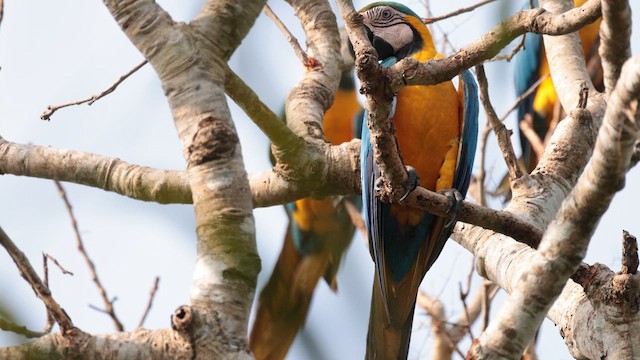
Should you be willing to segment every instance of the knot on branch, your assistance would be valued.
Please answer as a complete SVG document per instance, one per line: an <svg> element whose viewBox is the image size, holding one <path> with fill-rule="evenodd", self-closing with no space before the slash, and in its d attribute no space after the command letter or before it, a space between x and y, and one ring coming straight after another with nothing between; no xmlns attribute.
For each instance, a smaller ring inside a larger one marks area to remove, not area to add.
<svg viewBox="0 0 640 360"><path fill-rule="evenodd" d="M187 330L191 324L193 317L192 311L190 307L186 305L182 305L177 309L174 312L171 317L171 325L172 329L176 331L183 332Z"/></svg>
<svg viewBox="0 0 640 360"><path fill-rule="evenodd" d="M523 10L520 14L528 21L523 21L523 25L526 31L530 33L542 33L542 30L546 27L549 22L549 18L541 17L539 16L547 11L543 8L537 8L535 9Z"/></svg>
<svg viewBox="0 0 640 360"><path fill-rule="evenodd" d="M221 119L209 116L200 121L196 132L193 138L192 143L188 148L189 166L197 166L209 161L228 159L232 157L239 142L235 129L228 123Z"/></svg>
<svg viewBox="0 0 640 360"><path fill-rule="evenodd" d="M621 321L633 321L640 310L640 276L637 272L638 264L637 242L635 237L624 231L623 236L623 245L622 268L619 273L615 273L605 265L597 263L591 266L583 263L572 277L574 281L583 287L585 293L595 308L603 308L603 312L610 321L617 323Z"/></svg>

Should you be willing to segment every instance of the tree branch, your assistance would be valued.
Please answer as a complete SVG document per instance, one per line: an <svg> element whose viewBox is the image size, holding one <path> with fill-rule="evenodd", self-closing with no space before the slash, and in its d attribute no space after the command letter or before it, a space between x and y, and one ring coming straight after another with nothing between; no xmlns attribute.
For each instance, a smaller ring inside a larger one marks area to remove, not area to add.
<svg viewBox="0 0 640 360"><path fill-rule="evenodd" d="M21 275L30 285L36 294L44 303L48 311L59 325L64 335L75 329L71 320L64 310L53 298L51 292L43 283L33 268L24 254L11 240L0 226L0 243L5 249L13 260L17 267Z"/></svg>
<svg viewBox="0 0 640 360"><path fill-rule="evenodd" d="M64 150L43 146L27 145L10 142L0 137L0 174L10 174L20 176L26 176L70 182L94 187L113 192L132 198L145 201L153 201L164 204L171 203L192 203L191 193L186 172L182 171L161 170L130 164L119 159L95 154L71 150Z"/></svg>
<svg viewBox="0 0 640 360"><path fill-rule="evenodd" d="M43 336L47 333L43 332L34 331L29 329L25 326L18 325L4 319L0 318L0 330L11 332L21 335L27 338L38 338Z"/></svg>
<svg viewBox="0 0 640 360"><path fill-rule="evenodd" d="M516 277L510 300L502 307L498 316L483 335L474 351L481 356L497 356L513 358L520 355L539 326L548 310L562 291L568 278L575 272L585 253L590 239L600 218L607 208L614 194L623 187L624 179L638 130L635 121L635 111L632 104L640 95L640 57L626 62L617 86L610 99L603 124L598 136L593 156L583 175L570 195L563 203L555 219L547 229L540 245L539 252L532 254L525 277L523 272ZM574 110L574 117L591 117L587 110ZM539 309L535 311L522 311L523 308Z"/></svg>
<svg viewBox="0 0 640 360"><path fill-rule="evenodd" d="M478 65L475 67L480 91L480 99L487 115L488 120L490 121L506 164L508 168L510 180L513 181L518 179L524 175L518 163L518 159L515 155L514 150L510 138L510 134L504 125L498 118L496 113L490 101L488 90L488 84L483 65Z"/></svg>
<svg viewBox="0 0 640 360"><path fill-rule="evenodd" d="M462 71L494 57L507 45L517 37L527 32L552 35L560 35L572 33L587 24L596 21L601 15L601 9L600 0L590 0L582 6L563 12L553 13L538 9L524 10L517 13L499 24L479 39L463 48L456 53L443 59L437 59L422 63L412 59L404 59L388 69L390 91L394 93L405 86L418 85L432 85L451 79Z"/></svg>
<svg viewBox="0 0 640 360"><path fill-rule="evenodd" d="M133 359L193 359L194 355L191 341L185 333L170 329L156 330L152 331L141 329L133 332L117 332L112 334L92 335L80 332L74 332L73 337L69 336L64 337L59 334L52 334L44 336L34 341L11 347L0 347L0 358L7 359L91 359L110 358Z"/></svg>
<svg viewBox="0 0 640 360"><path fill-rule="evenodd" d="M355 10L351 1L341 0L338 4L356 55L355 63L357 74L362 84L360 91L366 95L365 105L367 120L367 125L370 131L370 139L375 161L378 167L382 181L382 190L380 194L380 200L387 202L398 202L405 197L409 190L408 185L408 175L400 157L397 146L391 119L392 102L395 92L390 91L385 69L378 64L377 52L368 40L361 17Z"/></svg>
<svg viewBox="0 0 640 360"><path fill-rule="evenodd" d="M468 7L459 9L450 13L440 16L435 16L437 17L423 19L426 24L430 24L438 21L457 16L464 13L473 11L475 9L490 3L494 2L496 0L485 0L478 3Z"/></svg>
<svg viewBox="0 0 640 360"><path fill-rule="evenodd" d="M630 42L631 28L631 11L629 5L629 1L621 0L602 0L602 14L603 20L600 27L600 35L601 41L599 51L604 72L604 82L607 95L615 88L616 83L620 76L620 72L623 64L631 55L631 46Z"/></svg>
<svg viewBox="0 0 640 360"><path fill-rule="evenodd" d="M56 180L54 182L63 201L69 215L76 239L76 247L85 260L90 271L92 280L95 284L99 292L104 304L103 312L109 315L113 321L115 327L117 331L125 331L122 323L118 318L113 307L113 301L108 296L106 290L99 279L95 265L86 251L71 204L62 185Z"/></svg>
<svg viewBox="0 0 640 360"><path fill-rule="evenodd" d="M120 84L130 76L141 68L149 62L147 60L143 60L143 61L130 70L126 73L122 75L110 86L105 90L100 93L81 100L71 102L56 106L52 105L48 106L47 110L42 113L40 117L43 120L50 120L51 116L58 110L69 106L80 105L88 102L88 105L92 105L96 101L108 95L114 91Z"/></svg>

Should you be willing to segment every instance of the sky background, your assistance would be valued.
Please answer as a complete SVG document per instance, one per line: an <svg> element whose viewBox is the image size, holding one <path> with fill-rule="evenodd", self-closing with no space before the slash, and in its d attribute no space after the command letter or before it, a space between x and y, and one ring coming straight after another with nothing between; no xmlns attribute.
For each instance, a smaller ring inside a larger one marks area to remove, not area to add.
<svg viewBox="0 0 640 360"><path fill-rule="evenodd" d="M112 94L90 106L83 105L59 110L48 123L38 118L47 106L77 100L100 92L143 59L117 25L101 2L84 0L34 1L7 0L0 30L0 136L10 141L92 152L159 169L184 169L181 147L160 82L150 66L143 67ZM155 275L160 277L159 289L145 326L149 328L168 328L170 314L188 299L195 258L194 210L188 205L162 205L138 201L97 189L65 183L86 247L111 298L116 296L115 308L127 331L135 328L146 305ZM53 256L76 275L67 277L50 264L50 285L54 296L81 329L94 333L109 333L115 330L109 317L88 307L103 305L82 257L75 249L75 237L65 208L52 181L7 175L0 177L0 225L41 273L43 251ZM344 359L363 358L373 271L373 267L363 237L357 234L347 254L338 277L339 291L334 295L324 283L319 284L305 329L293 345L288 359ZM283 36L266 16L262 15L229 63L273 111L279 111L288 92L305 71ZM640 171L634 169L628 174L626 186L615 198L594 236L585 261L604 263L617 272L620 267L622 229L640 236L640 222L634 209L640 194ZM454 317L462 310L458 289L472 266L471 255L451 240L421 286L423 290L445 302L447 315ZM17 322L37 331L43 328L46 316L44 306L21 277L6 251L0 250L0 306L13 313ZM437 23L432 29L437 48L441 50L444 32L456 50L475 40L520 7L520 3L501 0L470 13ZM258 248L263 261L258 292L270 275L282 243L286 220L282 206L255 209ZM267 139L253 123L230 101L248 173L269 169ZM511 65L505 61L486 64L492 101L500 116L514 103ZM421 309L416 311L410 359L429 358L432 340L429 319ZM538 348L541 359L571 359L554 324L545 321ZM177 21L189 21L198 12L203 1L158 0ZM506 170L493 137L489 137L488 184L489 189ZM302 43L305 36L290 7L282 1L270 1L270 5ZM441 15L476 2L467 0L458 2L430 1L433 14ZM22 343L26 339L0 330L0 346ZM400 1L424 16L424 0ZM634 17L633 53L638 54L638 15ZM506 296L501 292L493 306L494 313ZM475 274L472 286L474 292L482 281ZM515 115L511 116L506 125L514 129ZM470 344L468 340L460 346L464 353ZM356 9L370 2L355 1ZM515 147L519 150L518 137L513 137ZM444 47L446 55L452 52L451 47ZM481 127L486 119L481 112Z"/></svg>

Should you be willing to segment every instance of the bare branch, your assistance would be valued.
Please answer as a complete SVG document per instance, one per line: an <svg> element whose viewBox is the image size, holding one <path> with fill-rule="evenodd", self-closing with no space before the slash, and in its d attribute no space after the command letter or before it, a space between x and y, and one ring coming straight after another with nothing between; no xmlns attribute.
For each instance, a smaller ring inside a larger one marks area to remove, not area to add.
<svg viewBox="0 0 640 360"><path fill-rule="evenodd" d="M159 281L160 280L159 276L156 276L154 282L152 289L151 289L148 302L141 318L137 327L138 328L142 328L145 321L149 313L153 303L156 293L158 289Z"/></svg>
<svg viewBox="0 0 640 360"><path fill-rule="evenodd" d="M623 0L602 0L602 16L603 20L600 27L600 35L601 41L599 51L602 63L606 93L610 94L615 87L623 64L631 55L631 46L630 42L631 28L631 11L629 1Z"/></svg>
<svg viewBox="0 0 640 360"><path fill-rule="evenodd" d="M284 35L296 54L302 62L303 65L309 70L310 70L319 65L315 59L311 57L303 50L298 41L279 18L267 4L262 11L270 18L271 18L276 25L281 31Z"/></svg>
<svg viewBox="0 0 640 360"><path fill-rule="evenodd" d="M490 101L488 90L488 83L483 66L479 64L476 68L476 73L480 90L480 98L488 118L491 123L507 166L509 170L509 175L512 182L524 176L521 170L510 139L510 134L502 122L500 122Z"/></svg>
<svg viewBox="0 0 640 360"><path fill-rule="evenodd" d="M458 317L457 321L453 323L447 323L445 316L445 307L439 299L430 297L422 291L418 292L417 305L423 308L432 318L432 327L434 331L433 359L450 359L454 351L464 358L464 355L457 345L468 335L471 327L482 313L485 300L487 305L493 298L499 288L495 285L489 283L488 285L483 285L476 293L468 305L465 304L465 309Z"/></svg>
<svg viewBox="0 0 640 360"><path fill-rule="evenodd" d="M11 332L21 335L27 338L38 338L44 336L47 332L40 332L34 331L29 329L25 326L18 325L10 321L0 318L0 330ZM2 1L0 0L0 5ZM1 11L0 14L1 16Z"/></svg>
<svg viewBox="0 0 640 360"><path fill-rule="evenodd" d="M48 272L48 259L51 259L58 268L66 275L70 275L74 276L72 272L68 271L60 265L60 264L55 258L48 254L42 253L43 258L44 282L45 286L49 289ZM54 320L52 314L49 312L47 312L47 317L45 326L43 332L47 334L50 333L54 324Z"/></svg>
<svg viewBox="0 0 640 360"><path fill-rule="evenodd" d="M368 39L364 29L361 15L355 12L353 5L350 1L342 0L338 4L356 55L356 72L362 84L360 91L366 95L365 106L367 117L367 125L370 131L370 139L375 161L378 167L382 181L382 190L380 194L380 200L387 202L397 202L408 194L408 175L399 155L397 147L391 120L391 109L394 92L390 91L386 74L387 70L381 67L378 63L377 53Z"/></svg>
<svg viewBox="0 0 640 360"><path fill-rule="evenodd" d="M638 245L636 237L632 235L627 231L623 231L623 238L622 267L621 274L636 274L638 269L639 264L638 251Z"/></svg>
<svg viewBox="0 0 640 360"><path fill-rule="evenodd" d="M148 60L143 60L143 61L130 70L126 73L120 76L117 81L110 86L105 90L88 98L59 105L55 106L53 105L49 105L46 111L41 114L40 118L43 120L50 120L50 117L58 110L69 106L80 105L86 103L89 105L91 105L98 100L108 95L114 91L121 83L134 73L147 64Z"/></svg>
<svg viewBox="0 0 640 360"><path fill-rule="evenodd" d="M100 359L107 358L111 359L124 358L169 359L193 359L194 351L189 337L172 329L168 328L153 331L141 329L131 332L119 332L108 334L92 335L78 331L73 332L73 338L71 342L68 337L56 333L43 336L38 339L20 345L0 348L0 358L5 359Z"/></svg>
<svg viewBox="0 0 640 360"><path fill-rule="evenodd" d="M543 155L545 150L545 146L542 140L535 131L533 127L533 118L531 114L527 113L522 121L518 121L519 128L521 132L526 138L529 141L537 159L540 159Z"/></svg>
<svg viewBox="0 0 640 360"><path fill-rule="evenodd" d="M191 192L186 172L180 171L161 170L130 164L119 159L95 154L77 151L56 149L52 147L13 143L0 137L0 174L9 174L65 181L99 188L143 201L154 201L160 203L192 203Z"/></svg>
<svg viewBox="0 0 640 360"><path fill-rule="evenodd" d="M57 267L61 270L63 274L72 276L74 275L73 272L66 270L58 261L58 260L49 254L43 253L43 260L48 258L48 259L52 260Z"/></svg>
<svg viewBox="0 0 640 360"><path fill-rule="evenodd" d="M69 214L76 239L76 245L78 250L84 258L90 271L92 279L96 285L104 303L104 312L108 314L112 318L115 327L117 331L124 331L124 327L116 315L113 306L113 301L109 300L106 290L100 281L94 264L86 250L83 243L75 216L73 212L71 204L67 197L66 193L60 182L53 180L56 186Z"/></svg>
<svg viewBox="0 0 640 360"><path fill-rule="evenodd" d="M511 113L516 110L525 99L534 92L535 92L545 79L551 75L546 74L542 76L533 84L520 96L516 99L514 103L500 118L500 122L504 122ZM516 120L522 120L521 118Z"/></svg>
<svg viewBox="0 0 640 360"><path fill-rule="evenodd" d="M30 284L36 294L44 303L48 311L59 325L63 334L74 329L74 325L64 310L53 298L50 290L46 287L33 268L24 254L11 240L0 226L0 243L7 251L18 268L22 277Z"/></svg>
<svg viewBox="0 0 640 360"><path fill-rule="evenodd" d="M492 62L495 61L505 60L509 63L517 53L525 48L525 43L526 35L528 34L524 33L520 41L511 51L508 55L497 55L488 61Z"/></svg>
<svg viewBox="0 0 640 360"><path fill-rule="evenodd" d="M302 146L303 141L290 130L281 120L279 116L274 113L264 104L250 87L232 70L228 67L225 68L225 92L233 99L264 133L275 146L283 148L287 148L293 146Z"/></svg>
<svg viewBox="0 0 640 360"><path fill-rule="evenodd" d="M573 191L563 203L554 221L549 225L540 244L539 253L533 254L527 275L518 279L509 299L501 309L499 314L482 336L475 350L478 353L510 357L520 356L542 321L545 315L565 286L567 280L577 269L585 253L592 234L602 215L608 207L615 193L622 188L626 171L635 142L638 129L630 108L640 94L640 56L627 61L623 68L622 75L610 99L602 126L599 133L592 158ZM577 109L571 112L573 118L591 118L590 112L583 109ZM523 306L539 309L541 311L525 312L521 311Z"/></svg>
<svg viewBox="0 0 640 360"><path fill-rule="evenodd" d="M480 7L493 2L497 0L485 0L471 6L459 9L450 13L444 15L431 18L422 19L426 24L430 24L438 21L453 17L468 12L470 12Z"/></svg>
<svg viewBox="0 0 640 360"><path fill-rule="evenodd" d="M527 32L554 35L559 35L572 33L587 24L596 21L601 15L600 0L590 0L582 6L559 14L546 12L542 9L533 9L520 11L498 25L479 39L446 58L433 60L423 63L407 58L402 60L387 70L386 74L389 78L390 91L394 93L405 86L416 85L432 85L451 79L462 71L494 57L515 38ZM565 108L572 108L575 106L567 106L564 102Z"/></svg>
<svg viewBox="0 0 640 360"><path fill-rule="evenodd" d="M44 271L43 282L45 287L49 288L49 284L48 263L47 258L43 252L43 273ZM53 327L55 321L52 315L48 310L46 316L46 321L44 329L43 328L43 333L50 333Z"/></svg>

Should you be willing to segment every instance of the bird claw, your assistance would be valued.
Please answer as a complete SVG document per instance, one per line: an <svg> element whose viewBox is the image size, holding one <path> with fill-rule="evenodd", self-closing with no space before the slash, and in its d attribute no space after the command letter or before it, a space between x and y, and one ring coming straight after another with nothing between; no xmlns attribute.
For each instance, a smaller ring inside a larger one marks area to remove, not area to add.
<svg viewBox="0 0 640 360"><path fill-rule="evenodd" d="M447 197L447 209L445 217L448 219L444 227L450 227L455 224L458 218L464 198L460 192L456 189L448 189L439 191L439 193Z"/></svg>
<svg viewBox="0 0 640 360"><path fill-rule="evenodd" d="M401 202L406 199L409 194L416 189L419 183L419 178L417 174L416 169L410 166L406 166L407 175L408 175L407 185L407 189L406 193L398 200Z"/></svg>

